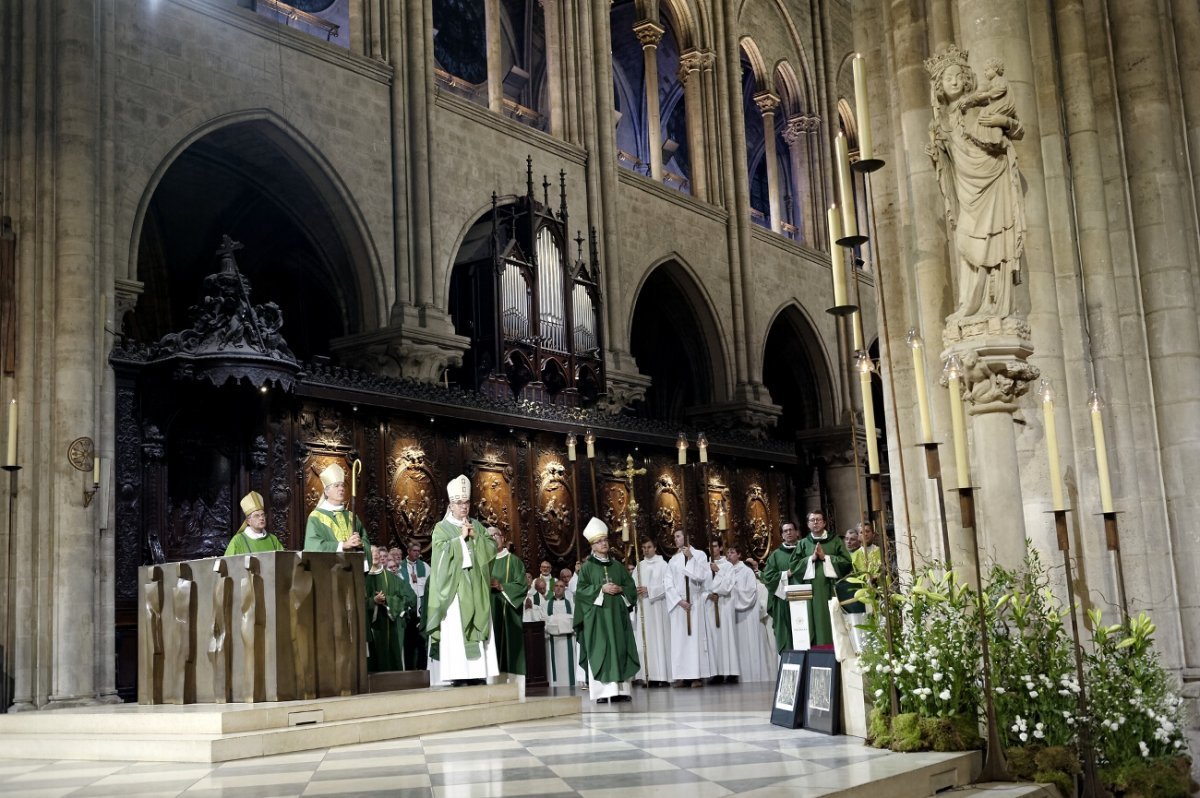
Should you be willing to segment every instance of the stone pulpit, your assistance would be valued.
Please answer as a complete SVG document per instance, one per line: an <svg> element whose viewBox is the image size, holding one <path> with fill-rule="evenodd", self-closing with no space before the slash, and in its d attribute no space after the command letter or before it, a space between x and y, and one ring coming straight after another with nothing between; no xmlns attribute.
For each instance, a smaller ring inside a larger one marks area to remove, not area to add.
<svg viewBox="0 0 1200 798"><path fill-rule="evenodd" d="M281 701L352 695L368 691L364 630L365 612L364 557L361 553L337 553L278 551L144 566L140 568L138 702L142 704L176 704Z"/></svg>

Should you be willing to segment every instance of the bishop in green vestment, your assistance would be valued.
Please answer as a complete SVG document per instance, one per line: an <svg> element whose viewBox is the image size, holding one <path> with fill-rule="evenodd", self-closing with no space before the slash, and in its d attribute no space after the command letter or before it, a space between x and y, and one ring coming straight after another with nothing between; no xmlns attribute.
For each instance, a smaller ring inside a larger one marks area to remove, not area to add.
<svg viewBox="0 0 1200 798"><path fill-rule="evenodd" d="M780 586L783 576L787 575L786 584L795 584L800 582L806 569L806 562L797 554L797 541L800 535L794 522L787 521L781 527L783 541L781 547L772 552L763 563L760 576L768 592L767 612L772 622L777 648L780 653L792 649L791 622L788 601L776 593L782 593Z"/></svg>
<svg viewBox="0 0 1200 798"><path fill-rule="evenodd" d="M284 546L274 534L266 531L267 519L264 508L263 497L257 491L252 491L240 500L240 506L245 515L245 520L228 544L223 556L232 556L263 552L284 550Z"/></svg>
<svg viewBox="0 0 1200 798"><path fill-rule="evenodd" d="M431 684L482 680L499 674L492 630L490 581L496 550L494 542L480 523L468 516L470 505L470 480L461 474L448 484L449 507L446 516L436 524L432 533L430 574L425 593L425 630L430 642L429 652Z"/></svg>
<svg viewBox="0 0 1200 798"><path fill-rule="evenodd" d="M805 562L805 570L801 577L802 581L812 585L812 599L808 604L808 628L811 647L833 645L831 621L829 613L829 601L836 596L836 582L851 572L852 568L851 556L843 540L838 536L829 534L823 512L816 509L808 514L809 534L796 547L796 556Z"/></svg>
<svg viewBox="0 0 1200 798"><path fill-rule="evenodd" d="M409 584L385 568L378 560L365 577L366 589L366 607L368 655L367 662L369 672L404 670L403 656L405 629L408 615L417 612L417 598Z"/></svg>
<svg viewBox="0 0 1200 798"><path fill-rule="evenodd" d="M591 518L583 533L591 545L592 553L580 567L575 595L574 622L576 636L581 642L580 665L589 673L589 694L596 703L631 700L630 681L640 668L630 616L637 600L637 588L625 565L609 557L608 527L600 519Z"/></svg>
<svg viewBox="0 0 1200 798"><path fill-rule="evenodd" d="M368 569L372 565L369 540L365 529L360 519L345 506L346 490L344 469L335 463L323 470L320 475L324 490L323 498L309 516L306 527L304 550L329 552L348 551L365 552Z"/></svg>
<svg viewBox="0 0 1200 798"><path fill-rule="evenodd" d="M508 551L505 533L496 527L489 527L488 531L496 545L497 553L492 564L490 586L492 593L492 616L496 642L498 666L501 672L524 675L526 670L523 630L523 613L526 594L526 576L524 562Z"/></svg>

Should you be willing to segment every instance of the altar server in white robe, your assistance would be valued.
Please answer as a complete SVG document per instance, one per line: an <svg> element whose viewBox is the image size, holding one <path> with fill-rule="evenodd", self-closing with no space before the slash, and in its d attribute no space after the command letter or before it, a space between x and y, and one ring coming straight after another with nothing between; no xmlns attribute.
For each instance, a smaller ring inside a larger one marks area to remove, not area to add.
<svg viewBox="0 0 1200 798"><path fill-rule="evenodd" d="M551 687L574 687L576 683L576 649L573 625L573 602L565 597L565 585L559 581L555 586L553 595L545 604L545 632L547 643L547 668Z"/></svg>
<svg viewBox="0 0 1200 798"><path fill-rule="evenodd" d="M674 686L702 687L705 679L713 676L709 660L706 626L702 610L711 584L712 575L707 557L702 550L690 547L683 530L676 530L674 534L677 552L670 561L664 580L664 587L670 625L671 671Z"/></svg>
<svg viewBox="0 0 1200 798"><path fill-rule="evenodd" d="M665 587L668 564L659 554L653 540L646 540L641 544L642 558L635 568L633 574L634 581L638 588L638 605L632 618L634 635L640 661L642 665L635 678L634 683L646 683L650 686L669 683L672 679L670 672L670 634Z"/></svg>
<svg viewBox="0 0 1200 798"><path fill-rule="evenodd" d="M732 592L733 582L730 574L731 562L724 557L722 542L715 540L710 545L710 570L713 576L709 594L704 605L704 617L709 648L709 662L713 683L737 683L740 671L735 628Z"/></svg>
<svg viewBox="0 0 1200 798"><path fill-rule="evenodd" d="M732 584L731 599L733 604L736 647L739 656L740 676L742 682L774 681L774 648L768 650L767 636L770 625L765 612L765 600L760 604L760 587L765 598L765 590L751 569L741 560L740 550L732 544L725 552L730 565L728 572Z"/></svg>

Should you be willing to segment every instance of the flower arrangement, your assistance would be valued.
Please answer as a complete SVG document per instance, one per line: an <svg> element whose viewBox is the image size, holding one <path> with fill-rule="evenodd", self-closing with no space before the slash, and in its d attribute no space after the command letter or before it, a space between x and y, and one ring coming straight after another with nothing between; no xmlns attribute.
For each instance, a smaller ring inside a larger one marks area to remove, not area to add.
<svg viewBox="0 0 1200 798"><path fill-rule="evenodd" d="M1183 702L1175 678L1161 665L1151 642L1155 627L1144 613L1122 624L1105 625L1099 609L1088 612L1090 635L1084 657L1084 683L1089 701L1089 717L1079 717L1080 684L1070 629L1070 610L1055 597L1048 572L1035 549L1028 545L1024 561L1018 569L990 568L981 596L938 563L925 568L885 604L878 579L869 574L850 578L857 586L856 598L871 608L864 629L865 646L860 659L876 707L870 718L869 743L898 750L960 750L981 746L982 690L979 608L982 604L992 667L993 704L1012 773L1021 778L1057 784L1065 795L1072 794L1080 768L1080 732L1089 731L1103 783L1117 796L1186 796L1192 794ZM883 612L891 612L894 639L889 657ZM889 689L895 684L899 714L891 717Z"/></svg>

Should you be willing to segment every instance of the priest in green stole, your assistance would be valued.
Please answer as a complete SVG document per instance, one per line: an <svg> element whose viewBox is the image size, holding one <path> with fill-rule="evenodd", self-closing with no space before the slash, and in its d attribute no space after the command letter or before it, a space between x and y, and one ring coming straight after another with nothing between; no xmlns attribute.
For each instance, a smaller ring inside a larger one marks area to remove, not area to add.
<svg viewBox="0 0 1200 798"><path fill-rule="evenodd" d="M818 510L810 512L807 519L810 532L796 547L796 556L805 562L805 569L801 580L812 585L812 599L808 604L808 625L811 647L832 646L833 639L829 607L830 600L836 596L836 582L852 572L852 558L843 540L839 536L828 533L824 512Z"/></svg>
<svg viewBox="0 0 1200 798"><path fill-rule="evenodd" d="M496 544L497 551L491 570L492 619L496 640L498 667L501 672L523 676L526 670L523 630L523 618L524 602L527 594L525 564L508 550L506 537L503 531L495 527L489 527L487 531Z"/></svg>
<svg viewBox="0 0 1200 798"><path fill-rule="evenodd" d="M601 519L591 518L584 530L584 535L593 551L580 567L575 595L574 629L581 642L581 666L589 673L589 694L595 702L602 703L631 700L630 681L640 668L630 616L637 600L637 588L625 565L609 558L608 528Z"/></svg>
<svg viewBox="0 0 1200 798"><path fill-rule="evenodd" d="M761 578L768 592L767 612L772 622L778 653L793 649L789 604L785 596L787 584L799 584L806 569L807 562L796 552L799 533L795 524L789 520L782 525L782 546L770 554L764 562L761 572Z"/></svg>
<svg viewBox="0 0 1200 798"><path fill-rule="evenodd" d="M240 500L240 506L246 518L227 546L223 556L232 556L263 552L284 550L284 547L275 534L266 531L267 519L264 508L263 497L257 491L252 491Z"/></svg>
<svg viewBox="0 0 1200 798"><path fill-rule="evenodd" d="M368 656L367 663L370 672L403 670L404 635L408 616L417 611L417 598L409 584L383 567L382 557L373 556L374 565L365 577Z"/></svg>
<svg viewBox="0 0 1200 798"><path fill-rule="evenodd" d="M471 483L465 475L459 475L447 485L449 506L445 517L435 525L432 535L430 574L425 593L425 630L430 643L430 684L479 682L499 673L492 630L490 584L496 544L477 520L469 518Z"/></svg>
<svg viewBox="0 0 1200 798"><path fill-rule="evenodd" d="M323 470L319 476L324 488L323 498L309 516L306 527L304 550L309 551L338 552L344 551L365 552L368 570L372 564L368 536L360 519L345 506L346 489L344 468L335 463Z"/></svg>

